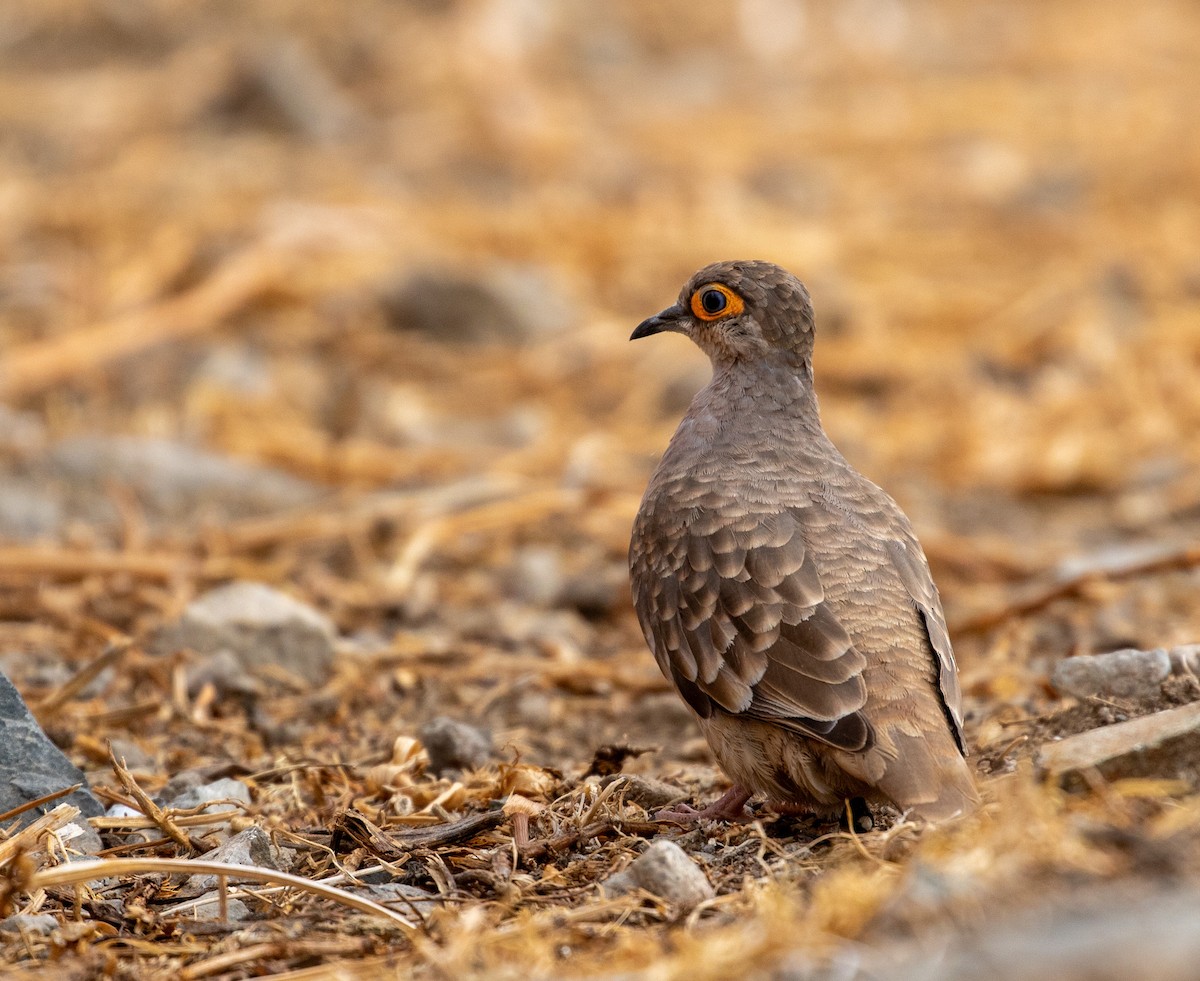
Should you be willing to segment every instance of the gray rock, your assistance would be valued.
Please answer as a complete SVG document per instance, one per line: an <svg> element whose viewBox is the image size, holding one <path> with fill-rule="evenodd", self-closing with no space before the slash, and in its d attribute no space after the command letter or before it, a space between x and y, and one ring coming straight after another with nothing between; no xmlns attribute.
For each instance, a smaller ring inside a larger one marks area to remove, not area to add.
<svg viewBox="0 0 1200 981"><path fill-rule="evenodd" d="M500 265L480 273L463 273L434 270L417 271L381 296L383 309L391 325L398 329L419 331L451 342L518 341L570 325L574 316L572 306L545 270L536 267Z"/></svg>
<svg viewBox="0 0 1200 981"><path fill-rule="evenodd" d="M114 737L109 740L112 755L131 770L149 770L155 767L155 760L133 740L120 737Z"/></svg>
<svg viewBox="0 0 1200 981"><path fill-rule="evenodd" d="M1043 744L1037 754L1037 764L1052 774L1060 774L1101 765L1110 761L1159 746L1172 739L1200 731L1200 701L1066 737L1060 741Z"/></svg>
<svg viewBox="0 0 1200 981"><path fill-rule="evenodd" d="M558 599L561 604L573 607L587 618L599 618L610 614L628 602L629 577L627 565L623 562L599 563L585 574L573 575L565 582Z"/></svg>
<svg viewBox="0 0 1200 981"><path fill-rule="evenodd" d="M60 829L58 833L60 840L64 841L68 849L68 860L83 860L97 855L105 846L98 831L83 819L79 818Z"/></svg>
<svg viewBox="0 0 1200 981"><path fill-rule="evenodd" d="M352 137L367 122L348 95L340 90L334 79L297 38L283 35L255 39L243 54L237 69L229 78L226 89L212 104L212 112L247 125L268 129L279 129L316 142L336 142Z"/></svg>
<svg viewBox="0 0 1200 981"><path fill-rule="evenodd" d="M251 826L232 837L215 849L200 856L200 860L264 868L279 871L289 870L295 851L274 845L265 831L257 826ZM183 894L200 894L217 886L218 877L210 874L197 874L189 877L183 888Z"/></svg>
<svg viewBox="0 0 1200 981"><path fill-rule="evenodd" d="M349 891L353 891L391 908L402 911L407 910L414 911L424 916L441 906L442 901L439 896L421 888L401 883L390 882L379 884L356 883L343 886Z"/></svg>
<svg viewBox="0 0 1200 981"><path fill-rule="evenodd" d="M623 785L617 793L629 801L639 805L648 811L653 811L683 799L687 794L679 788L659 780L635 774L615 774L601 780L602 786L607 786L613 782L620 780L624 781Z"/></svg>
<svg viewBox="0 0 1200 981"><path fill-rule="evenodd" d="M202 895L196 900L192 910L193 918L200 920L221 920L220 894L218 890L213 890ZM226 912L225 921L232 922L246 920L251 916L250 910L242 900L232 897L228 897L226 903Z"/></svg>
<svg viewBox="0 0 1200 981"><path fill-rule="evenodd" d="M84 786L66 797L26 812L21 817L22 826L63 801L79 808L84 818L103 814L103 807L87 788L86 778L47 737L28 709L19 693L4 674L0 674L0 812L6 811L55 791L80 783Z"/></svg>
<svg viewBox="0 0 1200 981"><path fill-rule="evenodd" d="M138 809L122 803L113 803L105 812L104 816L109 818L122 817L129 817L134 818L144 816L142 812Z"/></svg>
<svg viewBox="0 0 1200 981"><path fill-rule="evenodd" d="M200 663L188 670L188 694L194 698L206 685L211 684L217 693L223 697L234 696L257 697L262 695L266 690L262 681L247 672L239 658L231 650L223 649L212 653Z"/></svg>
<svg viewBox="0 0 1200 981"><path fill-rule="evenodd" d="M209 656L223 650L231 652L248 672L267 665L280 665L311 684L322 684L330 675L333 660L335 632L330 622L317 611L266 585L249 582L235 582L210 591L189 604L178 621L156 634L153 647L161 653L186 648Z"/></svg>
<svg viewBox="0 0 1200 981"><path fill-rule="evenodd" d="M215 513L232 518L252 516L313 501L322 493L315 486L281 472L236 459L213 454L182 443L125 436L112 437L91 435L67 439L53 447L45 460L49 471L78 485L100 488L112 480L135 489L141 502L159 516L194 520L197 513Z"/></svg>
<svg viewBox="0 0 1200 981"><path fill-rule="evenodd" d="M629 573L625 562L609 562L599 555L586 564L585 570L567 574L561 550L540 546L527 546L516 553L507 580L513 595L523 602L542 608L560 606L571 607L588 617L603 617L628 600Z"/></svg>
<svg viewBox="0 0 1200 981"><path fill-rule="evenodd" d="M542 546L528 546L519 550L514 557L510 582L515 595L522 600L537 606L548 607L553 605L561 594L565 580L561 556L558 550Z"/></svg>
<svg viewBox="0 0 1200 981"><path fill-rule="evenodd" d="M474 769L485 765L492 757L493 747L490 733L445 716L434 718L419 729L418 736L428 755L432 772L439 775L446 772Z"/></svg>
<svg viewBox="0 0 1200 981"><path fill-rule="evenodd" d="M661 839L655 841L628 868L606 880L601 886L605 892L615 895L642 889L674 905L687 908L714 897L714 890L703 872L675 842Z"/></svg>
<svg viewBox="0 0 1200 981"><path fill-rule="evenodd" d="M171 801L169 806L179 810L195 808L210 802L233 799L248 805L252 802L250 791L246 784L234 778L223 778L213 782L193 787L182 792ZM221 810L227 809L227 805L214 804L204 809L203 813L214 813Z"/></svg>
<svg viewBox="0 0 1200 981"><path fill-rule="evenodd" d="M55 917L46 913L42 914L15 914L0 921L0 933L10 933L15 934L26 933L47 935L57 928L59 924Z"/></svg>
<svg viewBox="0 0 1200 981"><path fill-rule="evenodd" d="M1059 661L1053 670L1051 682L1059 692L1081 698L1097 695L1121 697L1138 697L1157 694L1161 684L1171 674L1171 658L1165 649L1148 650L1125 649L1098 655L1079 655Z"/></svg>

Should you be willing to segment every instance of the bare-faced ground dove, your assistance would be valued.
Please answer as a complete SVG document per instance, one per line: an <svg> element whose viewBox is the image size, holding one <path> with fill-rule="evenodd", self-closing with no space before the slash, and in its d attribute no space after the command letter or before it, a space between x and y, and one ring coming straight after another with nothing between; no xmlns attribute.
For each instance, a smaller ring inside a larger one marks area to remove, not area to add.
<svg viewBox="0 0 1200 981"><path fill-rule="evenodd" d="M910 523L891 497L856 471L828 439L820 422L812 375L814 317L807 289L794 276L769 262L735 261L710 265L692 276L676 303L638 326L632 339L669 331L688 335L712 361L713 380L696 395L648 485L633 528L630 559L635 610L657 663L695 715L715 757L735 784L727 795L701 812L683 807L658 816L683 823L711 817L739 818L749 797L761 793L775 808L828 815L843 813L848 801L887 802L926 820L942 820L972 809L979 801L965 757L957 671L938 593Z"/></svg>

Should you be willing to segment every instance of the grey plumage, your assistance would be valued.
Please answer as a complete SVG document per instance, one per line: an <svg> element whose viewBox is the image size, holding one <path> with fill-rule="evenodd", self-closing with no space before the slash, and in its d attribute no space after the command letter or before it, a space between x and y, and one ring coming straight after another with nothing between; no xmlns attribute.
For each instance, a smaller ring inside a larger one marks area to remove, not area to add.
<svg viewBox="0 0 1200 981"><path fill-rule="evenodd" d="M852 468L822 431L812 384L813 312L806 289L794 276L767 262L727 262L702 268L683 289L678 303L640 325L633 337L674 330L692 338L713 361L713 380L696 396L651 479L633 528L630 562L635 605L646 639L662 671L692 709L720 764L739 787L781 803L838 811L847 797L883 800L932 820L969 810L978 800L964 756L959 685L945 620L924 554L906 517L890 497Z"/></svg>

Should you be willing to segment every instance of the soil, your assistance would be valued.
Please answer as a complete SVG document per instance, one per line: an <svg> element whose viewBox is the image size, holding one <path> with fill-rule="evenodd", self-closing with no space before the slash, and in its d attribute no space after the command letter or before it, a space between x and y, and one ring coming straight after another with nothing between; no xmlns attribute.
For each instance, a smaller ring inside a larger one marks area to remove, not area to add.
<svg viewBox="0 0 1200 981"><path fill-rule="evenodd" d="M1071 655L1199 642L1200 366L1200 131L1193 125L1200 22L1184 0L1157 0L1140 8L1068 3L792 5L742 2L538 6L514 2L198 3L59 0L5 11L0 99L0 665L102 802L158 816L101 819L101 860L193 861L237 831L263 828L297 883L247 882L226 895L225 916L188 907L186 868L110 865L73 885L68 841L24 833L6 816L0 850L2 916L0 943L5 976L237 978L817 977L905 945L918 953L1025 922L1195 887L1200 879L1200 745L1193 733L1096 771L1051 780L1034 763L1043 743L1197 700L1196 680L1173 676L1153 699L1062 699L1048 683L1055 662ZM663 795L702 806L728 787L687 712L659 675L630 608L625 553L644 483L708 366L681 337L626 340L704 262L740 256L777 260L808 283L817 311L816 381L826 428L849 459L901 501L926 548L947 612L963 685L967 735L984 805L977 816L927 829L880 808L869 832L755 807L750 822L684 830L651 821ZM235 580L267 583L329 618L336 650L325 681L313 686L286 669L154 645L196 596ZM712 883L716 897L686 909L646 891L611 896L602 885L663 835L678 843ZM493 749L479 767L434 773L418 733L438 716L470 724ZM183 787L238 778L252 799L217 826L168 806ZM409 924L308 888L323 880L391 908ZM1144 977L1170 976L1147 952Z"/></svg>

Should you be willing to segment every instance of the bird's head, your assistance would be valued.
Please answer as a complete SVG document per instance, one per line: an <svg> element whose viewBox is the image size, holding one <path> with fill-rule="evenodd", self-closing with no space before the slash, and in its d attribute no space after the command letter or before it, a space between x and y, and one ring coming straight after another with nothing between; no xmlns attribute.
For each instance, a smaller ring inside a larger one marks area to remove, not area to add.
<svg viewBox="0 0 1200 981"><path fill-rule="evenodd" d="M676 303L642 322L631 335L631 340L667 331L686 334L709 356L715 366L765 361L807 370L811 363L814 321L810 297L804 285L791 274L770 262L737 260L711 264L695 273L684 287Z"/></svg>

